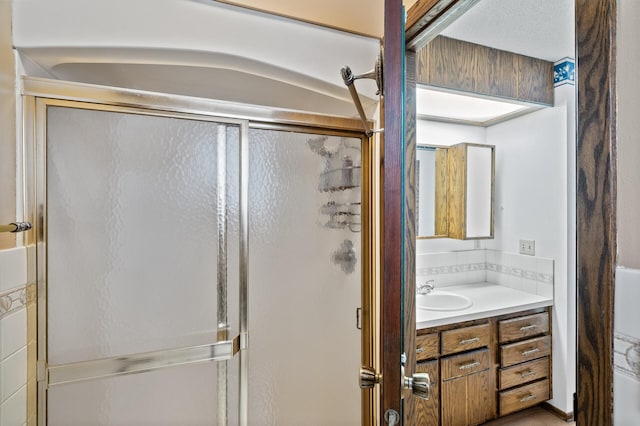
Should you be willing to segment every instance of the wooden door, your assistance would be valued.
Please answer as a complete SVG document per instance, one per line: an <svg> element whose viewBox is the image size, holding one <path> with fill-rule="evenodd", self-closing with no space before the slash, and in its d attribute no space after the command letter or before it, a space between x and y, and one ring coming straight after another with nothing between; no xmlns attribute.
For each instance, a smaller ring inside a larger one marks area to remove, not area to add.
<svg viewBox="0 0 640 426"><path fill-rule="evenodd" d="M404 201L404 128L404 11L401 0L385 0L384 18L385 22L384 39L384 126L382 176L382 212L381 277L381 330L380 335L381 363L383 379L381 385L380 424L388 424L384 419L387 412L400 416L402 412L402 375L401 366L404 343L403 338L404 320L402 314L403 292L412 293L408 288L404 288L403 277L407 279L407 274L403 273L404 264L405 243L413 241L406 238L402 205ZM412 252L409 258L414 257Z"/></svg>

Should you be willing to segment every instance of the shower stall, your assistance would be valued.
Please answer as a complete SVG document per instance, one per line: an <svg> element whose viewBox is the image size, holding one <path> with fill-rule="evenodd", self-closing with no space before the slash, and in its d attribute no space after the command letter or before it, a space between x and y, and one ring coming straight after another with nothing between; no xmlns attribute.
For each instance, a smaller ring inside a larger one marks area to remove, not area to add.
<svg viewBox="0 0 640 426"><path fill-rule="evenodd" d="M363 424L372 395L359 389L357 373L360 365L371 365L373 275L373 142L364 135L359 121L169 95L27 78L22 82L25 118L25 206L36 231L28 261L37 286L37 317L29 317L29 330L37 333L37 350L28 359L36 380L27 391L37 395L38 424L54 425L238 425Z"/></svg>

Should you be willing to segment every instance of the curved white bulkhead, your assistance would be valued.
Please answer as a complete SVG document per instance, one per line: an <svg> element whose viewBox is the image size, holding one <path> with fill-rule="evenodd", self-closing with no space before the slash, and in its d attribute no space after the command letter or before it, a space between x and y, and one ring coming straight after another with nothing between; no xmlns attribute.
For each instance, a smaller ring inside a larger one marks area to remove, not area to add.
<svg viewBox="0 0 640 426"><path fill-rule="evenodd" d="M366 37L211 1L183 0L86 1L82 0L22 0L13 3L13 40L28 74L82 82L201 97L355 117L357 112L339 74L341 67L348 64L357 75L372 69L379 51L380 40ZM377 106L375 82L361 79L356 84L369 117Z"/></svg>

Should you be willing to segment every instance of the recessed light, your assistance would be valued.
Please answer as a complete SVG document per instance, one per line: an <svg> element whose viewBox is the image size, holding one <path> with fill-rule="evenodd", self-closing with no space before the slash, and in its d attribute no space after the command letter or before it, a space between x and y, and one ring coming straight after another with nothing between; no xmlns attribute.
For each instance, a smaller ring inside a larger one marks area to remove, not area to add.
<svg viewBox="0 0 640 426"><path fill-rule="evenodd" d="M460 122L478 125L489 125L517 115L529 112L539 108L538 106L529 105L492 98L487 98L438 90L422 87L417 87L417 113L418 117L436 120Z"/></svg>

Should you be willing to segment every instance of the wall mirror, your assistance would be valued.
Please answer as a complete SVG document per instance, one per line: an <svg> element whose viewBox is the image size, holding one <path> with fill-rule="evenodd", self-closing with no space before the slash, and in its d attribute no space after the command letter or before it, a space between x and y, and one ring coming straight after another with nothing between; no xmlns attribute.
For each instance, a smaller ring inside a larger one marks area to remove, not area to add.
<svg viewBox="0 0 640 426"><path fill-rule="evenodd" d="M460 143L449 147L422 145L417 145L416 160L416 180L417 238L491 239L494 234L494 212L495 146L466 143Z"/></svg>
<svg viewBox="0 0 640 426"><path fill-rule="evenodd" d="M448 233L447 218L447 192L448 180L447 147L423 145L417 145L416 160L416 226L418 238L446 238Z"/></svg>

